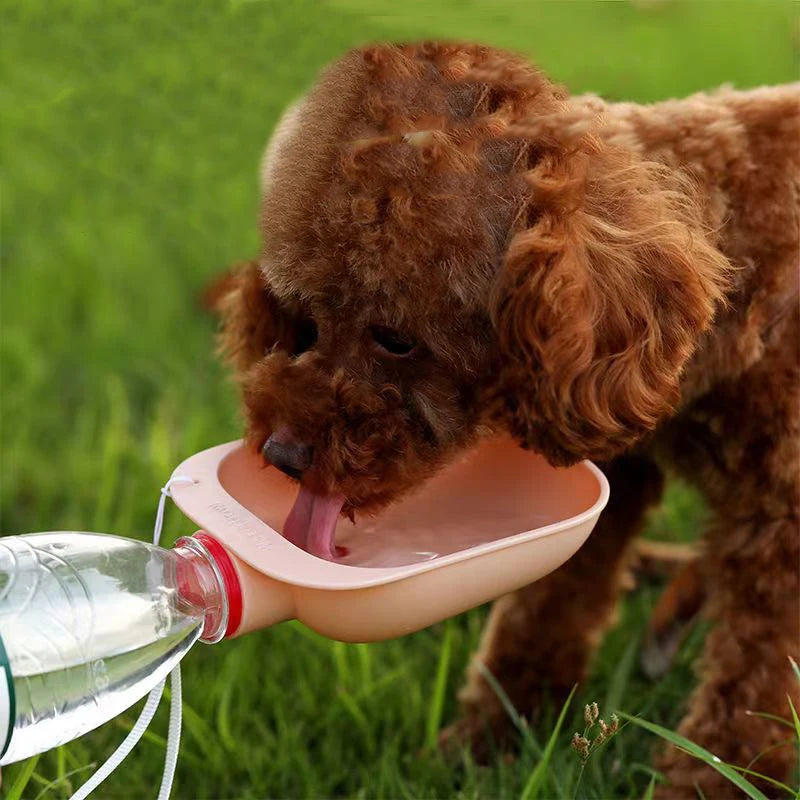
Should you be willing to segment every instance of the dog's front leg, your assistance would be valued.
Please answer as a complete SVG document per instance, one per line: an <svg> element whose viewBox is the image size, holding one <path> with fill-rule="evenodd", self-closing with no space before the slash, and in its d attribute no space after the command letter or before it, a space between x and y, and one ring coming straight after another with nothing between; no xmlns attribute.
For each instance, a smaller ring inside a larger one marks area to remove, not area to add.
<svg viewBox="0 0 800 800"><path fill-rule="evenodd" d="M637 456L625 456L604 467L611 485L611 500L585 546L560 569L538 582L497 600L492 609L479 651L474 655L461 696L462 718L442 733L442 743L448 747L468 744L478 760L486 761L494 747L503 747L514 727L494 689L484 676L486 670L494 676L519 713L525 717L534 717L545 696L562 701L573 685L583 679L591 655L605 627L610 624L622 585L624 555L631 540L640 529L646 508L660 499L663 477L653 462Z"/></svg>
<svg viewBox="0 0 800 800"><path fill-rule="evenodd" d="M719 519L708 544L708 585L711 590L710 613L716 624L707 637L702 664L702 679L690 702L689 711L678 732L709 750L724 762L751 769L777 780L787 780L797 744L791 740L791 729L760 713L792 718L787 697L800 709L800 687L788 659L800 657L800 590L798 578L798 519L795 514L772 520L758 514L747 520ZM698 785L706 798L738 797L737 791L722 775L682 752L671 748L660 761L670 783L659 790L659 798L696 798ZM772 798L777 788L764 782L759 787Z"/></svg>

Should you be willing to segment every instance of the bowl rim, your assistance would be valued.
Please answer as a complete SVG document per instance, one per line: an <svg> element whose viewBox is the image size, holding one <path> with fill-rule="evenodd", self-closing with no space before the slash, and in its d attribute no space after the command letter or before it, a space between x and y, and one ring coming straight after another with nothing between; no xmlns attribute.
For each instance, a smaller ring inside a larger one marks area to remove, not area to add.
<svg viewBox="0 0 800 800"><path fill-rule="evenodd" d="M185 515L253 568L277 580L312 589L343 590L366 588L388 583L525 543L573 531L598 517L608 502L610 490L607 478L595 464L585 460L569 467L552 469L585 469L594 477L598 487L597 497L592 505L577 514L547 525L496 539L426 561L390 567L364 567L327 561L314 556L290 543L277 531L233 497L221 483L219 473L221 465L234 452L245 448L243 440L234 440L196 453L183 461L172 473L172 477L191 477L193 482L175 482L170 491L173 501Z"/></svg>

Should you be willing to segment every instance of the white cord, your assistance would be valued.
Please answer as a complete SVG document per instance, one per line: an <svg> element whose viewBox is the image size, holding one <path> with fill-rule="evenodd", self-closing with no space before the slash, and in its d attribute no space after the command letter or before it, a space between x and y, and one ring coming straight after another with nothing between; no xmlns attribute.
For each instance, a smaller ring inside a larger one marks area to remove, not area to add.
<svg viewBox="0 0 800 800"><path fill-rule="evenodd" d="M121 763L135 747L147 729L156 711L162 696L166 680L161 680L150 692L143 708L133 727L124 740L96 772L71 796L70 800L85 800ZM170 675L171 699L164 770L157 800L168 800L172 790L179 749L182 720L181 683L180 667L177 663ZM173 476L161 490L154 524L153 543L159 545L165 509L166 499L171 496L171 486L176 483L194 483L193 479L185 476Z"/></svg>
<svg viewBox="0 0 800 800"><path fill-rule="evenodd" d="M157 800L168 800L172 790L179 751L182 722L182 691L180 665L178 662L170 673L170 683L171 695L164 769ZM172 476L161 490L154 527L153 538L153 544L159 545L165 509L166 499L171 496L171 488L174 483L194 483L193 479L187 476Z"/></svg>
<svg viewBox="0 0 800 800"><path fill-rule="evenodd" d="M166 680L162 680L150 693L144 706L135 724L124 740L96 772L71 796L70 800L83 800L103 782L121 763L129 754L137 744L148 727L158 707Z"/></svg>
<svg viewBox="0 0 800 800"><path fill-rule="evenodd" d="M170 685L171 693L167 740L164 769L160 788L157 800L168 800L173 784L178 757L180 744L182 721L181 673L180 668L177 664L170 674Z"/></svg>
<svg viewBox="0 0 800 800"><path fill-rule="evenodd" d="M180 483L194 483L193 479L187 476L172 476L160 491L160 496L154 523L153 540L153 544L157 546L159 545L163 525L163 521L167 497L171 497L171 488L173 484Z"/></svg>

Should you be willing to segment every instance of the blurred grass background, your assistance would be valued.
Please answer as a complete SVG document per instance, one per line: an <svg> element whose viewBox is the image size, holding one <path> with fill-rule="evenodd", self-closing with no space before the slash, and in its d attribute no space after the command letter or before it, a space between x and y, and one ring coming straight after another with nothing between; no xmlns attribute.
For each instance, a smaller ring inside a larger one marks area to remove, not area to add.
<svg viewBox="0 0 800 800"><path fill-rule="evenodd" d="M742 87L797 78L797 6L789 2L548 2L391 0L277 0L139 3L128 0L2 0L0 145L2 156L0 314L0 530L5 534L52 529L91 529L147 538L160 486L185 455L240 435L234 391L212 354L214 322L198 308L198 292L226 264L256 252L257 163L280 109L310 85L318 70L349 47L366 41L434 36L474 39L523 51L575 92L592 90L613 98L653 100L729 83ZM485 608L402 640L369 646L349 646L324 640L293 623L212 648L198 646L185 663L185 732L174 798L351 797L507 797L520 795L552 727L555 712L540 722L517 758L479 769L467 758L448 764L428 748L432 732L455 713L455 694L469 653L477 643ZM558 739L541 797L575 797L579 762L567 745L584 701L597 700L605 714L618 707L672 727L681 715L703 631L692 632L670 674L649 684L637 668L638 645L656 590L648 586L628 598ZM65 798L115 746L135 719L135 710L102 729L39 759L23 796ZM640 797L651 776L652 740L627 730L591 762L577 790L578 798ZM153 797L162 768L165 715L160 712L151 733L96 796L119 798ZM703 511L685 487L671 487L665 508L652 518L650 534L684 539L695 536ZM193 529L174 509L167 517L167 542ZM4 786L10 787L25 765L4 769Z"/></svg>

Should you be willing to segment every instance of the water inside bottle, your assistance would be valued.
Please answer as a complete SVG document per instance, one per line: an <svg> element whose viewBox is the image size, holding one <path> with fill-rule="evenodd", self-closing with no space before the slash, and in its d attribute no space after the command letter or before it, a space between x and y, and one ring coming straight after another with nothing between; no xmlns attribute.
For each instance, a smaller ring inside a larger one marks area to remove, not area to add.
<svg viewBox="0 0 800 800"><path fill-rule="evenodd" d="M2 763L11 763L59 745L93 729L130 707L167 675L201 634L202 618L195 610L186 608L174 587L174 555L140 542L93 534L62 533L0 539L0 574L6 577L0 589L0 630L10 662L16 696L16 719L11 741Z"/></svg>
<svg viewBox="0 0 800 800"><path fill-rule="evenodd" d="M17 721L10 745L2 764L11 763L65 743L94 729L132 706L169 673L200 635L200 624L193 630L173 635L165 639L156 639L133 650L122 649L118 652L110 651L88 663L62 668L41 663L28 673L15 671L14 680L17 708ZM42 742L47 742L47 748L42 748Z"/></svg>

